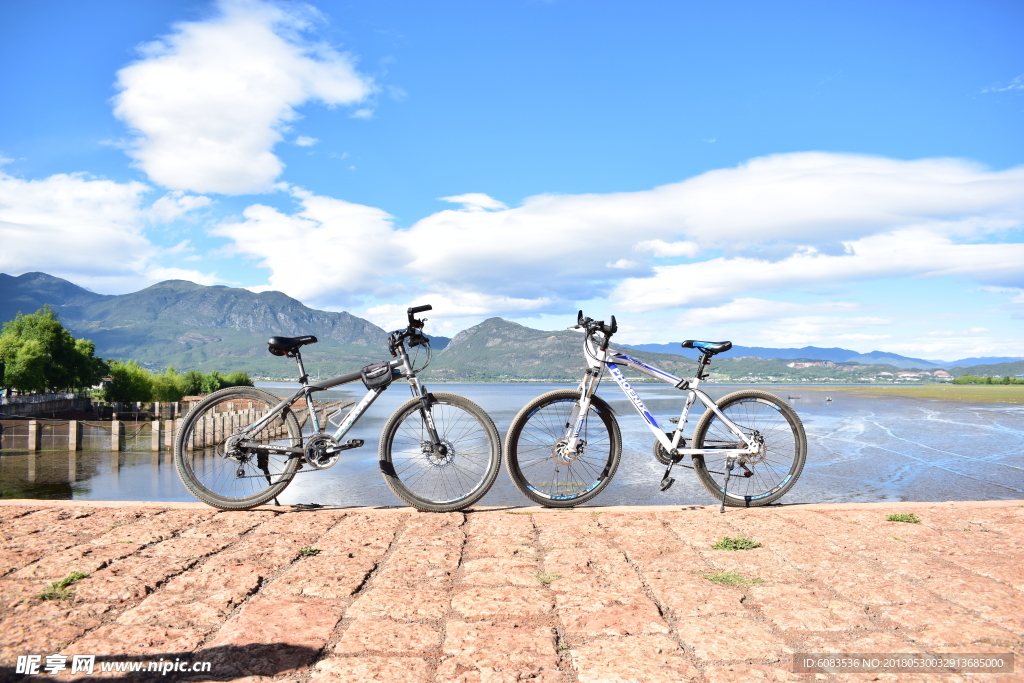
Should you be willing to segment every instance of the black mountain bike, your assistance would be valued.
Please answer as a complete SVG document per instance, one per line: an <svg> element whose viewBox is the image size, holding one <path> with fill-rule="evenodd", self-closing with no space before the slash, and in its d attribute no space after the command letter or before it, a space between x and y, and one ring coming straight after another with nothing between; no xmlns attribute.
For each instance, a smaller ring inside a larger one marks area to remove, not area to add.
<svg viewBox="0 0 1024 683"><path fill-rule="evenodd" d="M476 404L456 394L429 392L415 377L430 363L430 342L422 332L425 320L414 319L415 314L432 309L428 304L408 309L408 327L391 333L387 344L393 358L326 381L310 382L303 365L300 347L318 342L316 336L272 337L267 343L272 354L296 359L301 387L292 397L281 400L266 391L250 387L232 387L213 393L197 404L184 419L175 443L175 465L183 484L199 499L216 508L237 510L252 508L276 498L304 468L308 471L327 469L337 463L343 451L363 446L364 440L354 439L341 443L342 438L395 378L407 378L413 397L397 409L383 429L378 452L381 472L389 488L406 503L422 511L446 512L464 509L483 497L495 481L501 462L501 440L491 418ZM344 417L341 408L319 415L312 394L362 379L368 391ZM411 358L407 346L426 349L426 360L419 368ZM338 428L332 436L325 432L328 421ZM302 428L305 422L312 423L306 434Z"/></svg>

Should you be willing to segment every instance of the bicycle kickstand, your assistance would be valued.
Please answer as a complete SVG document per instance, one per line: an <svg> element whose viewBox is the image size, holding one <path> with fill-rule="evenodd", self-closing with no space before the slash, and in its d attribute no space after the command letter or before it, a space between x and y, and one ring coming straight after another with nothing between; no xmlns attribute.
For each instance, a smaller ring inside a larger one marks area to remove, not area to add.
<svg viewBox="0 0 1024 683"><path fill-rule="evenodd" d="M728 456L726 462L726 466L725 481L723 489L723 494L720 513L725 513L725 502L727 494L728 484L731 477L731 473L735 466L736 459L735 456Z"/></svg>

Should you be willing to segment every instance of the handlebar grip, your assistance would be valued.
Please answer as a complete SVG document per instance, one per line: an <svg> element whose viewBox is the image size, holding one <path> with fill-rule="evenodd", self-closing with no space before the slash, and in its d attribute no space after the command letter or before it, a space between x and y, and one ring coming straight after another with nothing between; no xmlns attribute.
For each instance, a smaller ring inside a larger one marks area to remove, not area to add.
<svg viewBox="0 0 1024 683"><path fill-rule="evenodd" d="M611 324L608 330L609 334L614 334L617 330L617 323L614 314L611 318Z"/></svg>
<svg viewBox="0 0 1024 683"><path fill-rule="evenodd" d="M432 310L432 306L428 304L409 308L407 312L410 316L418 313Z"/></svg>

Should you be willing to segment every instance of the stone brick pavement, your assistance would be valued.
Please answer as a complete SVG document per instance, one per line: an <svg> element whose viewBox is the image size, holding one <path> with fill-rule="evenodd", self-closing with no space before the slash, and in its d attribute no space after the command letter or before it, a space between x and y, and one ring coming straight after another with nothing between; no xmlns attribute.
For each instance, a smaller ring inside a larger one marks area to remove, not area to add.
<svg viewBox="0 0 1024 683"><path fill-rule="evenodd" d="M107 680L110 675L135 680L339 682L383 681L468 683L642 681L653 683L687 681L1024 681L1024 501L783 506L718 513L716 507L582 508L565 512L531 508L475 510L467 514L423 514L404 509L267 509L223 514L200 504L175 504L2 501L0 505L0 678L12 680ZM1016 674L792 674L793 652L1016 653ZM62 674L22 677L14 671L18 655L95 654L101 661L210 662L210 673L129 674ZM89 575L70 587L73 597L45 601L38 598L50 583L76 571ZM721 537L742 535L762 545L742 552L711 549ZM888 513L915 513L921 524L886 522ZM729 573L746 581L725 586L707 578Z"/></svg>

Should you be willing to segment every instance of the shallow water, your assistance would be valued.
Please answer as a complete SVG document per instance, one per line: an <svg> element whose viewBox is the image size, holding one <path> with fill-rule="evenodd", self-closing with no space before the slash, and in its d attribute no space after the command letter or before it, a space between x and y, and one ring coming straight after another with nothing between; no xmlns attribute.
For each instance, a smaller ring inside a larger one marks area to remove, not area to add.
<svg viewBox="0 0 1024 683"><path fill-rule="evenodd" d="M790 401L804 422L808 438L808 462L799 481L781 502L847 502L1024 499L1024 406L856 396L838 389L829 393L805 392ZM148 449L111 453L104 451L0 451L0 495L5 498L179 501L195 500L178 481L169 452L151 453ZM405 386L397 382L376 402L346 438L365 438L364 447L344 453L339 463L329 470L300 473L280 498L280 503L315 503L337 505L401 505L383 482L377 464L378 437L387 417L410 396ZM652 457L653 436L614 383L607 382L600 391L618 413L623 440L622 462L610 486L591 503L599 505L656 504L711 504L715 502L688 469L675 469L676 484L667 492L658 491L664 468ZM543 392L575 385L524 383L520 384L436 384L429 388L467 396L490 414L502 436L521 406ZM660 423L679 414L683 401L681 391L642 384L638 391ZM527 505L504 471L480 505ZM785 398L800 393L799 387L756 386ZM704 385L715 399L743 387ZM359 398L362 386L358 390L326 392L326 398ZM260 385L287 393L286 384ZM701 411L695 406L691 429ZM140 440L133 444L137 448L149 446Z"/></svg>

